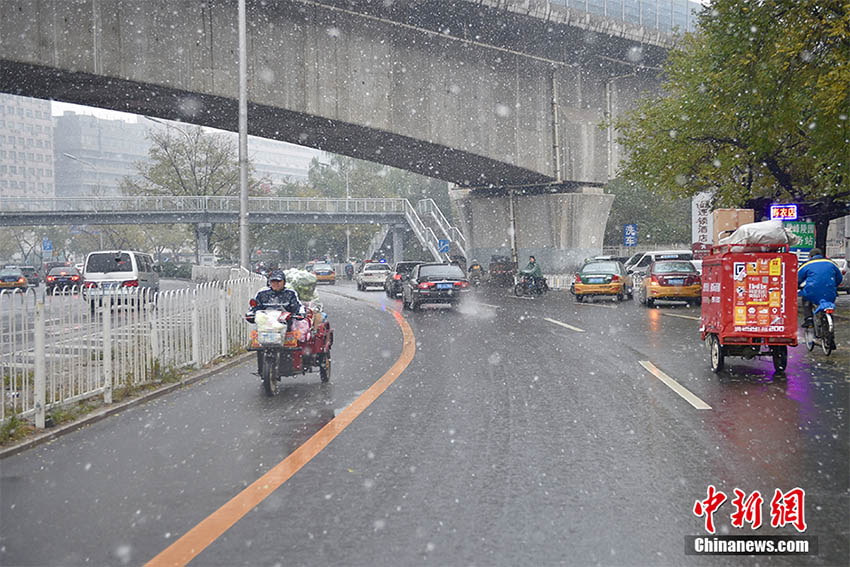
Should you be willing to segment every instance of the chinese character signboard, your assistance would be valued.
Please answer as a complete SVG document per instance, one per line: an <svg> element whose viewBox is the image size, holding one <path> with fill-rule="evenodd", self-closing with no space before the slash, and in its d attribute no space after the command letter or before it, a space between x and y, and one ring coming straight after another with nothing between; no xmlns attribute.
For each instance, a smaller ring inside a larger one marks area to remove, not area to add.
<svg viewBox="0 0 850 567"><path fill-rule="evenodd" d="M692 198L692 243L713 244L713 224L711 202L712 194L707 192L703 192Z"/></svg>
<svg viewBox="0 0 850 567"><path fill-rule="evenodd" d="M814 222L804 221L798 221L794 222L785 222L784 227L800 238L801 242L792 249L799 250L811 250L815 245L815 226Z"/></svg>
<svg viewBox="0 0 850 567"><path fill-rule="evenodd" d="M770 206L770 220L793 221L798 219L797 204L775 204Z"/></svg>
<svg viewBox="0 0 850 567"><path fill-rule="evenodd" d="M628 247L637 245L638 233L636 224L625 224L623 231L623 242L624 246Z"/></svg>

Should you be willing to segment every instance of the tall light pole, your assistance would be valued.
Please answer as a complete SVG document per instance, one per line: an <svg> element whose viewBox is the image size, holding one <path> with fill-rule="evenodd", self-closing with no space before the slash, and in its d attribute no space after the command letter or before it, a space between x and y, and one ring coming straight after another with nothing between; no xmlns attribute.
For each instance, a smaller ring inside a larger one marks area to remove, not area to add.
<svg viewBox="0 0 850 567"><path fill-rule="evenodd" d="M91 168L95 172L96 178L96 193L99 197L101 192L100 178L101 171L97 166L90 162L72 154L63 152L63 156L78 162ZM99 245L100 249L103 249L103 235L102 231L98 230L97 233L99 236ZM89 231L83 231L87 234L93 234Z"/></svg>
<svg viewBox="0 0 850 567"><path fill-rule="evenodd" d="M346 193L346 207L345 207L347 214L349 211L350 188L349 181L349 172L347 167L344 170ZM346 235L346 253L345 262L347 263L350 258L350 228L346 225L345 233ZM332 169L330 165L321 162L317 162L319 166Z"/></svg>
<svg viewBox="0 0 850 567"><path fill-rule="evenodd" d="M248 214L248 176L247 133L247 50L246 27L246 13L245 0L239 0L239 88L239 157L240 179L240 203L239 224L240 246L240 266L249 271Z"/></svg>

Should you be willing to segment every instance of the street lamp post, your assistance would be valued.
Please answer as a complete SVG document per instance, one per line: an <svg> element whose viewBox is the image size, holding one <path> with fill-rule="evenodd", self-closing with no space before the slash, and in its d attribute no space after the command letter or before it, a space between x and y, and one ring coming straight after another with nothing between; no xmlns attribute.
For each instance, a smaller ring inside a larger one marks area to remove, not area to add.
<svg viewBox="0 0 850 567"><path fill-rule="evenodd" d="M345 178L346 198L345 209L346 213L350 212L349 207L350 192L349 175L348 167L343 170ZM350 230L346 225L345 235L346 233L346 252L345 261L348 262L350 258ZM330 164L318 162L318 165L322 167L331 168Z"/></svg>
<svg viewBox="0 0 850 567"><path fill-rule="evenodd" d="M102 197L101 193L102 191L100 180L101 180L101 171L95 164L69 153L63 152L63 156L83 164L91 168L95 173L96 182L95 183L96 189L95 191L98 196ZM99 239L100 249L103 249L103 233L99 229L97 232ZM89 231L83 231L89 234L93 234Z"/></svg>

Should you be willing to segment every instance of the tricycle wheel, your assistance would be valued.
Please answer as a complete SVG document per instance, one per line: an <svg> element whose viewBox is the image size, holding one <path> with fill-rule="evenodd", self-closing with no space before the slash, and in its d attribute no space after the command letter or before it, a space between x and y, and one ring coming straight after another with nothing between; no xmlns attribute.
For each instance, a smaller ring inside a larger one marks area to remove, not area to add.
<svg viewBox="0 0 850 567"><path fill-rule="evenodd" d="M269 355L263 359L262 370L263 386L267 396L272 397L277 395L279 391L279 384L276 376L278 363L277 365L277 356Z"/></svg>
<svg viewBox="0 0 850 567"><path fill-rule="evenodd" d="M716 373L723 369L725 356L723 347L716 335L712 334L709 338L710 360L711 370Z"/></svg>
<svg viewBox="0 0 850 567"><path fill-rule="evenodd" d="M325 383L329 381L331 373L331 361L330 350L328 352L320 356L319 366L321 383Z"/></svg>
<svg viewBox="0 0 850 567"><path fill-rule="evenodd" d="M520 282L514 286L514 292L515 296L520 297L523 295L523 286Z"/></svg>
<svg viewBox="0 0 850 567"><path fill-rule="evenodd" d="M775 369L778 372L784 371L787 367L788 354L787 350L787 346L781 345L783 346L772 346L771 348L773 361Z"/></svg>

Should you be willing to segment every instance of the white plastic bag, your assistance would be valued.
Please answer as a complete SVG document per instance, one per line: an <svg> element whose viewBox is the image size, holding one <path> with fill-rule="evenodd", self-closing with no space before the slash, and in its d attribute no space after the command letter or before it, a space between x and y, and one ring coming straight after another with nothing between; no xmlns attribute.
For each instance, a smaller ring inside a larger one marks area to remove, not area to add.
<svg viewBox="0 0 850 567"><path fill-rule="evenodd" d="M745 224L739 227L730 235L719 240L719 244L723 245L738 244L787 244L792 246L799 243L800 239L795 235L784 227L782 221L772 220Z"/></svg>

